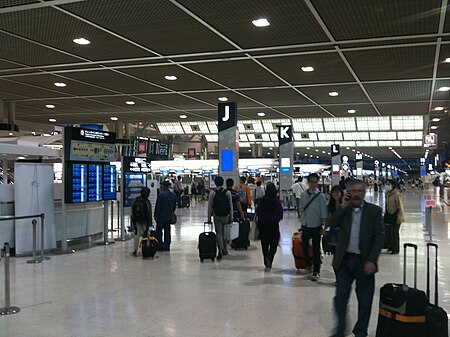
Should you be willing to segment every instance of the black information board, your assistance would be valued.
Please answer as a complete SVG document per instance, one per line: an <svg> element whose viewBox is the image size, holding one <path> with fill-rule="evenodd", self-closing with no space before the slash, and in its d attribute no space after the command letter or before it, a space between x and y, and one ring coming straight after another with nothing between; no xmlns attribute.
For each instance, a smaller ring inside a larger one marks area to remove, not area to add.
<svg viewBox="0 0 450 337"><path fill-rule="evenodd" d="M170 158L170 144L168 143L157 141L150 139L148 146L148 153L147 158L150 160L169 160Z"/></svg>
<svg viewBox="0 0 450 337"><path fill-rule="evenodd" d="M86 202L88 198L87 194L88 188L88 165L80 163L69 163L67 169L67 174L65 190L66 190L65 203L79 203Z"/></svg>

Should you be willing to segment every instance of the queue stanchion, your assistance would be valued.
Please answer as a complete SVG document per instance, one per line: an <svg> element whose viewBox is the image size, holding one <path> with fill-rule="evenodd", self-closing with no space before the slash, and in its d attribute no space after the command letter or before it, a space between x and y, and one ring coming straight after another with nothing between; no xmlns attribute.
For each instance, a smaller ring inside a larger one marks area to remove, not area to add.
<svg viewBox="0 0 450 337"><path fill-rule="evenodd" d="M110 211L111 219L110 231L112 236L112 240L114 241L114 200L111 200L111 207Z"/></svg>
<svg viewBox="0 0 450 337"><path fill-rule="evenodd" d="M45 254L44 235L44 229L45 227L44 222L45 216L43 212L41 215L40 213L41 225L41 255L40 257L41 261L52 259L50 257L43 255Z"/></svg>
<svg viewBox="0 0 450 337"><path fill-rule="evenodd" d="M36 258L36 238L37 232L36 228L37 224L37 220L33 218L32 223L32 253L33 259L31 260L27 260L27 263L38 263L42 262L41 260Z"/></svg>
<svg viewBox="0 0 450 337"><path fill-rule="evenodd" d="M10 304L10 270L9 266L10 248L9 243L5 242L4 244L5 264L5 306L6 307L0 308L0 315L9 315L18 313L20 310L20 308L15 306L11 307Z"/></svg>

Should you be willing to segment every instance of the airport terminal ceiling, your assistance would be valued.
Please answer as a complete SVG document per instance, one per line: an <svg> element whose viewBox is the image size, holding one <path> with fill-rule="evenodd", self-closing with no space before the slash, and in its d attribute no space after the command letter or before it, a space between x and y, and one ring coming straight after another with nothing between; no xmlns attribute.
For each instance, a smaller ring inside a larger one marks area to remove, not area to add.
<svg viewBox="0 0 450 337"><path fill-rule="evenodd" d="M62 124L83 123L110 123L112 118L125 123L143 123L159 132L161 123L174 123L186 125L212 124L217 118L217 104L221 99L238 102L239 120L259 124L272 143L271 132L265 132L264 126L278 120L303 124L312 119L320 120L324 128L327 121L349 119L357 125L356 129L304 131L299 130L298 142L339 140L356 142L354 148L375 157L397 159L390 146L404 159L420 158L424 153L418 133L436 132L441 145L450 138L449 108L450 84L450 19L445 0L385 0L371 1L349 0L155 0L101 1L55 0L49 1L7 0L0 2L0 100L16 102L15 122L20 125L21 121ZM422 128L393 129L394 121L403 118L422 119ZM390 124L388 129L359 129L358 124L373 125L375 119L387 119ZM323 152L328 146L312 143ZM356 139L364 134L368 139Z"/></svg>

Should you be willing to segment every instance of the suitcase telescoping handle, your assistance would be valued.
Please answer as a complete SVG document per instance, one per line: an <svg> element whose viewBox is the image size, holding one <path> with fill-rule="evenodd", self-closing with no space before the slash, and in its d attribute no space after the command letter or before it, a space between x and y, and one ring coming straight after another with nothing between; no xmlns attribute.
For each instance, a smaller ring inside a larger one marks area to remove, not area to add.
<svg viewBox="0 0 450 337"><path fill-rule="evenodd" d="M430 302L430 257L429 259L430 253L430 247L434 247L435 249L435 268L434 266L435 272L435 296L434 303L437 307L438 305L438 245L435 243L427 243L427 297L429 304Z"/></svg>
<svg viewBox="0 0 450 337"><path fill-rule="evenodd" d="M417 252L418 248L416 244L409 243L405 243L404 246L404 255L403 274L403 284L406 285L406 256L407 248L410 247L414 248L414 288L417 288Z"/></svg>

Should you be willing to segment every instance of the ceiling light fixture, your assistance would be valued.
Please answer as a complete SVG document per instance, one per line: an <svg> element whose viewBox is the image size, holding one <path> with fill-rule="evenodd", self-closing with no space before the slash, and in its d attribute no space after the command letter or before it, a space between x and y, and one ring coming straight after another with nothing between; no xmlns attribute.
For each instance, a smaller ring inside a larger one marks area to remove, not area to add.
<svg viewBox="0 0 450 337"><path fill-rule="evenodd" d="M177 80L177 77L173 75L167 75L166 74L165 79L168 80L172 81Z"/></svg>
<svg viewBox="0 0 450 337"><path fill-rule="evenodd" d="M450 91L450 87L440 87L438 90L438 91L445 92Z"/></svg>
<svg viewBox="0 0 450 337"><path fill-rule="evenodd" d="M437 126L431 126L430 129L434 130L438 128Z"/></svg>
<svg viewBox="0 0 450 337"><path fill-rule="evenodd" d="M13 136L14 135L11 131L9 134L9 136Z"/></svg>
<svg viewBox="0 0 450 337"><path fill-rule="evenodd" d="M117 121L118 119L118 117L113 116L109 118L113 121Z"/></svg>
<svg viewBox="0 0 450 337"><path fill-rule="evenodd" d="M58 82L54 83L55 86L60 87L64 87L68 86L64 83L60 82Z"/></svg>
<svg viewBox="0 0 450 337"><path fill-rule="evenodd" d="M263 112L258 112L257 115L261 117L264 117L265 115L265 113Z"/></svg>
<svg viewBox="0 0 450 337"><path fill-rule="evenodd" d="M450 63L450 58L446 58L444 62L446 63Z"/></svg>
<svg viewBox="0 0 450 337"><path fill-rule="evenodd" d="M55 108L55 105L47 104L46 107L47 108L51 109Z"/></svg>
<svg viewBox="0 0 450 337"><path fill-rule="evenodd" d="M135 102L130 100L131 101L129 101L124 102L128 105L135 105Z"/></svg>
<svg viewBox="0 0 450 337"><path fill-rule="evenodd" d="M218 100L224 102L228 101L228 98L226 97L219 97Z"/></svg>
<svg viewBox="0 0 450 337"><path fill-rule="evenodd" d="M91 43L90 41L84 38L75 38L77 39L73 39L73 42L80 45L87 45Z"/></svg>
<svg viewBox="0 0 450 337"><path fill-rule="evenodd" d="M437 111L441 111L445 109L442 107L435 107L434 110Z"/></svg>
<svg viewBox="0 0 450 337"><path fill-rule="evenodd" d="M329 92L329 96L335 97L339 95L339 93L337 92Z"/></svg>
<svg viewBox="0 0 450 337"><path fill-rule="evenodd" d="M357 113L356 112L356 110L352 109L349 109L347 112L351 114Z"/></svg>
<svg viewBox="0 0 450 337"><path fill-rule="evenodd" d="M305 67L301 67L301 70L305 72L313 72L314 70L315 69L311 66L303 66Z"/></svg>
<svg viewBox="0 0 450 337"><path fill-rule="evenodd" d="M433 118L432 121L435 122L439 122L440 120L440 118Z"/></svg>
<svg viewBox="0 0 450 337"><path fill-rule="evenodd" d="M51 117L48 121L52 123L56 122L56 119L52 118Z"/></svg>
<svg viewBox="0 0 450 337"><path fill-rule="evenodd" d="M181 115L178 117L182 119L187 119L187 115L183 115L185 114Z"/></svg>
<svg viewBox="0 0 450 337"><path fill-rule="evenodd" d="M265 27L270 26L270 22L266 19L264 18L260 18L262 19L253 20L252 23L254 26L259 27Z"/></svg>

